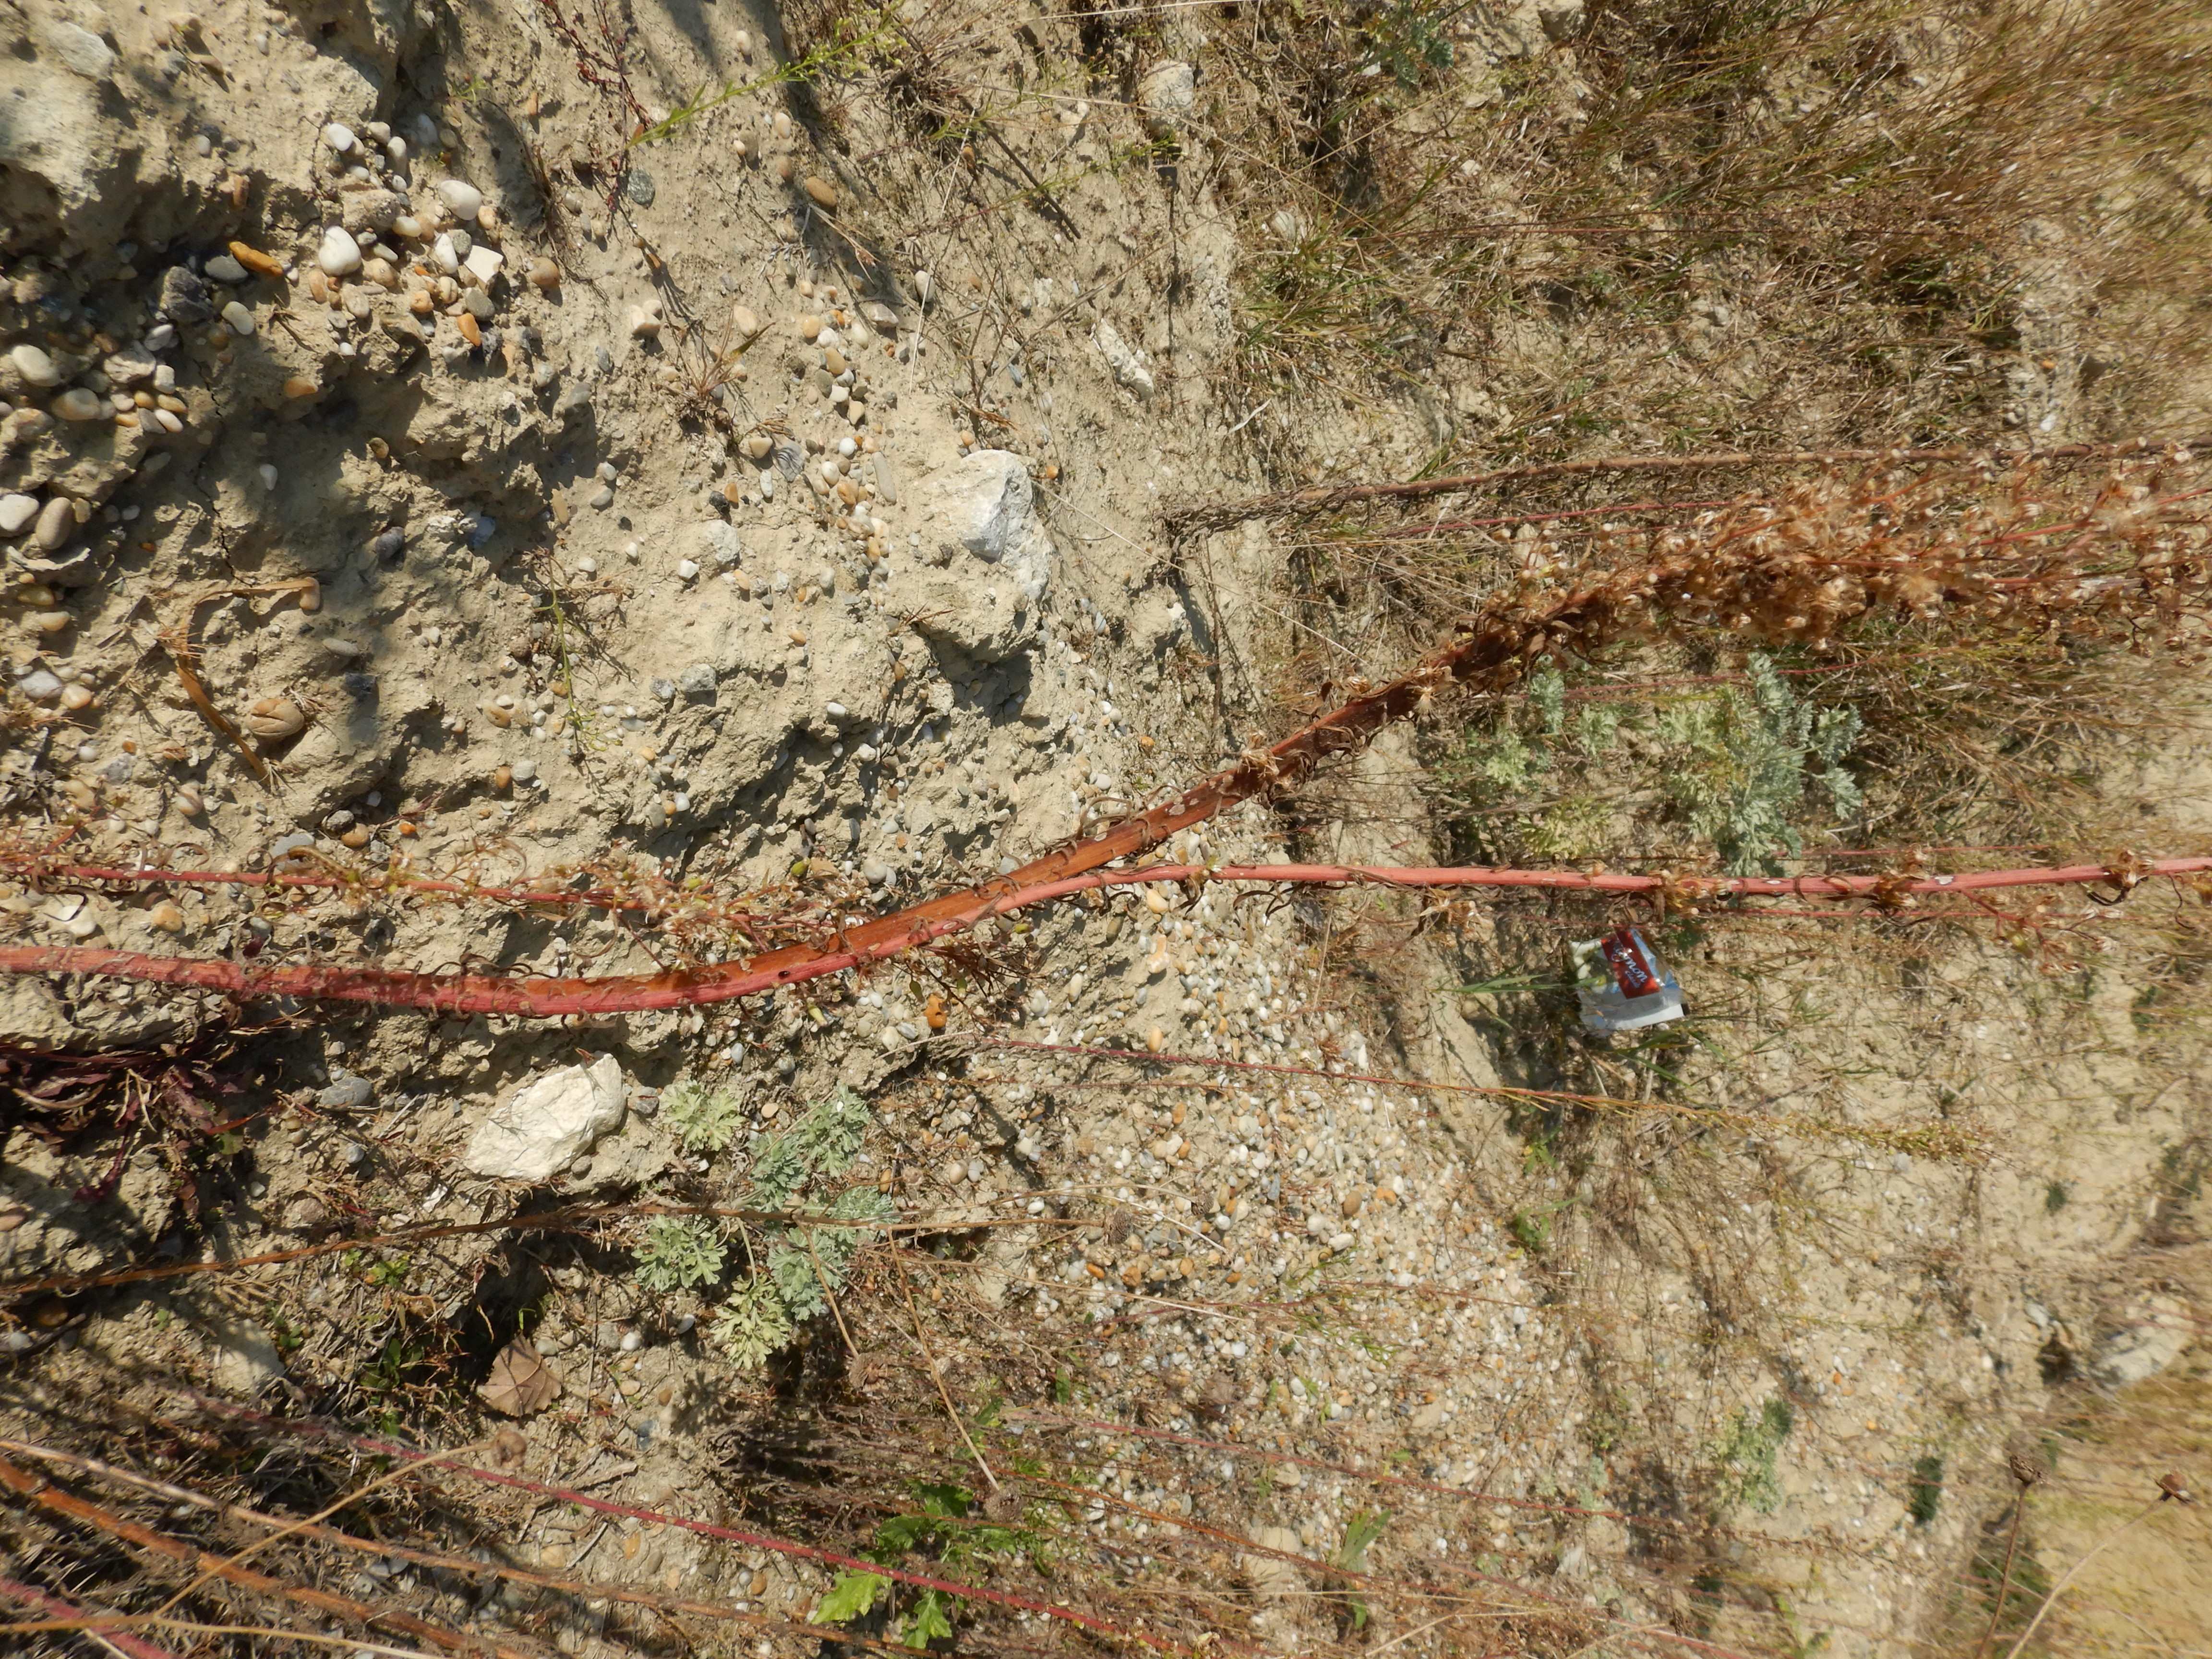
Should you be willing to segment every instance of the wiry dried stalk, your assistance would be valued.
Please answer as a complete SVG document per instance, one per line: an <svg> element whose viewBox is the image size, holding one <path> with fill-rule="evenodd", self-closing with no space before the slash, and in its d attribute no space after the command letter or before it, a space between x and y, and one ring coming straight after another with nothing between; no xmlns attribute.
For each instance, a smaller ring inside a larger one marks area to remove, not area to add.
<svg viewBox="0 0 2212 1659"><path fill-rule="evenodd" d="M2112 881L2125 890L2147 876L2183 876L2212 871L2212 859L2200 857L1914 878L1895 875L1829 875L1787 878L1609 874L1562 871L1324 866L1152 866L1133 870L1089 872L1020 886L1021 871L951 915L927 915L944 900L898 913L845 935L842 947L816 951L799 946L724 969L562 979L332 968L324 965L259 968L222 960L163 957L140 952L70 946L0 947L0 974L88 974L183 986L241 997L290 996L426 1009L448 1014L494 1013L536 1018L654 1010L734 1000L888 959L989 919L1108 886L1213 880L1289 884L1367 884L1409 888L1516 888L1666 895L1680 908L1710 897L1792 895L1831 899L1863 897L1893 905L1925 895Z"/></svg>
<svg viewBox="0 0 2212 1659"><path fill-rule="evenodd" d="M1848 449L1717 452L1692 454L1626 456L1530 464L1479 473L1419 479L1404 483L1328 485L1221 503L1193 504L1170 509L1162 517L1172 534L1218 532L1256 519L1323 514L1371 500L1407 501L1468 493L1500 485L1582 477L1784 466L1983 465L1995 471L2047 461L2124 458L2170 447L2146 438L2112 444L2076 444L2036 450L1954 447L1911 449ZM2184 447L2202 447L2202 439L2187 441Z"/></svg>
<svg viewBox="0 0 2212 1659"><path fill-rule="evenodd" d="M244 1589L293 1603L321 1616L339 1618L363 1626L381 1626L451 1653L490 1655L495 1659L539 1659L534 1650L465 1635L390 1607L380 1607L310 1587L293 1584L240 1565L129 1520L61 1488L4 1459L0 1459L0 1486L60 1516Z"/></svg>
<svg viewBox="0 0 2212 1659"><path fill-rule="evenodd" d="M1103 879L1080 881L1240 802L1277 793L1454 687L1495 692L1511 688L1537 665L1691 626L1826 647L1842 628L1880 612L2024 634L2063 627L2187 641L2212 574L2212 541L2196 494L2170 489L2178 457L2107 477L2092 501L2055 515L2018 477L2002 495L1984 489L1961 506L1943 481L1870 474L1845 487L1833 479L1803 486L1778 502L1748 501L1657 533L1622 532L1590 566L1564 569L1540 545L1525 559L1522 583L1460 624L1455 637L1411 672L1356 697L1272 746L1250 748L1236 764L1156 805L995 879L833 934L725 963L691 964L659 973L572 980L419 973L322 964L272 967L74 947L15 947L0 951L0 973L92 973L252 996L283 995L412 1007L453 1014L494 1013L541 1018L666 1009L735 1000L885 959Z"/></svg>
<svg viewBox="0 0 2212 1659"><path fill-rule="evenodd" d="M412 1565L462 1575L524 1584L580 1597L602 1597L667 1615L709 1619L738 1624L762 1632L830 1640L901 1652L908 1650L860 1633L756 1613L721 1602L653 1594L621 1584L579 1579L345 1533L335 1528L264 1512L105 1463L101 1460L11 1440L0 1444L17 1455L56 1463L211 1513L226 1521L270 1530L293 1529L302 1538L362 1555L395 1559ZM174 1659L167 1651L106 1628L102 1634L136 1659ZM56 1617L82 1617L82 1612L54 1597L41 1597L35 1604ZM40 1596L38 1591L0 1579L0 1595Z"/></svg>
<svg viewBox="0 0 2212 1659"><path fill-rule="evenodd" d="M0 1577L0 1595L46 1615L48 1620L59 1621L95 1635L103 1644L130 1659L177 1659L172 1651L106 1624L99 1612L80 1607L31 1585ZM14 1627L0 1624L0 1632Z"/></svg>

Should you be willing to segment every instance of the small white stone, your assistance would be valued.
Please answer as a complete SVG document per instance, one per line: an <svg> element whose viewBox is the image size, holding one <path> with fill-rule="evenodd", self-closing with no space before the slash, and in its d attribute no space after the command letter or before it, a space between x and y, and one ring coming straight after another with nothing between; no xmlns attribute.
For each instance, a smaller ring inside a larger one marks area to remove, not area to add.
<svg viewBox="0 0 2212 1659"><path fill-rule="evenodd" d="M341 227L333 226L325 229L317 252L317 264L325 275L341 276L360 270L364 262L361 248L352 234Z"/></svg>
<svg viewBox="0 0 2212 1659"><path fill-rule="evenodd" d="M458 179L449 179L440 181L436 187L437 194L456 217L466 221L474 221L483 201L482 192L471 184Z"/></svg>
<svg viewBox="0 0 2212 1659"><path fill-rule="evenodd" d="M83 387L72 387L63 392L54 400L51 411L60 419L74 422L82 422L98 419L108 412L108 405L96 394Z"/></svg>
<svg viewBox="0 0 2212 1659"><path fill-rule="evenodd" d="M460 258L450 234L441 233L436 237L432 247L432 259L442 273L451 275L458 272L460 268Z"/></svg>
<svg viewBox="0 0 2212 1659"><path fill-rule="evenodd" d="M463 1165L474 1174L501 1179L541 1182L560 1172L623 1122L627 1091L618 1061L606 1054L588 1068L573 1065L544 1074L524 1085L477 1128L463 1155Z"/></svg>
<svg viewBox="0 0 2212 1659"><path fill-rule="evenodd" d="M39 514L40 501L36 496L22 493L11 493L0 496L0 535L14 536L28 526Z"/></svg>
<svg viewBox="0 0 2212 1659"><path fill-rule="evenodd" d="M46 388L58 385L64 377L46 351L27 342L16 344L10 351L10 360L14 368L25 381L34 387Z"/></svg>
<svg viewBox="0 0 2212 1659"><path fill-rule="evenodd" d="M258 471L264 489L273 491L276 488L279 479L278 469L272 464L264 462L258 465Z"/></svg>
<svg viewBox="0 0 2212 1659"><path fill-rule="evenodd" d="M256 325L252 312L241 302L234 301L224 305L222 313L224 320L235 334L241 337L250 337L255 333ZM169 413L165 410L155 410L156 415Z"/></svg>
<svg viewBox="0 0 2212 1659"><path fill-rule="evenodd" d="M686 582L693 581L699 574L700 567L695 561L685 559L679 562L677 567L677 573L681 580Z"/></svg>
<svg viewBox="0 0 2212 1659"><path fill-rule="evenodd" d="M332 151L341 155L350 154L356 146L357 137L349 127L340 123L331 122L322 130L322 137Z"/></svg>
<svg viewBox="0 0 2212 1659"><path fill-rule="evenodd" d="M482 245L476 245L471 247L465 259L466 267L478 283L488 288L503 267L505 255L501 251Z"/></svg>
<svg viewBox="0 0 2212 1659"><path fill-rule="evenodd" d="M64 66L88 79L104 82L111 75L117 54L100 35L70 22L58 21L49 25L49 40Z"/></svg>
<svg viewBox="0 0 2212 1659"><path fill-rule="evenodd" d="M847 718L848 711L846 706L840 702L831 701L825 703L825 711L831 719L838 720Z"/></svg>
<svg viewBox="0 0 2212 1659"><path fill-rule="evenodd" d="M396 167L404 166L407 160L409 152L408 142L402 137L394 136L387 140L385 147L387 156L392 165Z"/></svg>

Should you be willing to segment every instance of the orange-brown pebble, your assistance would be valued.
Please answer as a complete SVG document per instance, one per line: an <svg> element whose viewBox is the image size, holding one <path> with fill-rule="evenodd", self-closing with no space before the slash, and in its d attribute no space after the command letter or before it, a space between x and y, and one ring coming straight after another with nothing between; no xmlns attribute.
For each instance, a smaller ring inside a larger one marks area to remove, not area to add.
<svg viewBox="0 0 2212 1659"><path fill-rule="evenodd" d="M228 245L228 252L238 263L256 274L273 281L284 281L285 270L282 263L272 256L240 240L232 240Z"/></svg>

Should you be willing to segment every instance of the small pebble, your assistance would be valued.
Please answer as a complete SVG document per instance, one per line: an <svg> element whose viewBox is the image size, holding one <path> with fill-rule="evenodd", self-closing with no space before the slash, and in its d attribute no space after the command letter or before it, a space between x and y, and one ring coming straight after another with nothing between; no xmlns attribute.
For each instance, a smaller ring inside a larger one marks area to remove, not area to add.
<svg viewBox="0 0 2212 1659"><path fill-rule="evenodd" d="M52 412L64 421L81 422L99 419L108 412L108 404L96 394L84 387L73 387L61 392L53 402Z"/></svg>
<svg viewBox="0 0 2212 1659"><path fill-rule="evenodd" d="M48 702L58 697L64 689L62 681L49 670L41 667L33 669L17 681L17 690L33 702Z"/></svg>
<svg viewBox="0 0 2212 1659"><path fill-rule="evenodd" d="M16 372L27 383L34 387L46 388L58 385L64 377L46 350L28 343L20 343L10 349L10 361Z"/></svg>
<svg viewBox="0 0 2212 1659"><path fill-rule="evenodd" d="M447 179L440 182L436 188L438 196L456 217L462 220L474 220L483 202L482 192L471 184L458 179Z"/></svg>
<svg viewBox="0 0 2212 1659"><path fill-rule="evenodd" d="M317 266L328 276L343 276L361 270L364 262L362 250L355 237L342 227L331 226L325 231L317 252Z"/></svg>
<svg viewBox="0 0 2212 1659"><path fill-rule="evenodd" d="M37 544L43 550L50 551L58 550L65 544L73 534L77 522L72 502L66 497L58 495L49 498L39 515L33 534Z"/></svg>
<svg viewBox="0 0 2212 1659"><path fill-rule="evenodd" d="M204 264L205 276L218 281L234 284L246 281L248 274L244 266L235 258L228 254L220 254L210 258Z"/></svg>
<svg viewBox="0 0 2212 1659"><path fill-rule="evenodd" d="M306 716L297 705L284 696L270 696L257 700L246 712L241 723L255 737L277 740L295 735L305 727Z"/></svg>
<svg viewBox="0 0 2212 1659"><path fill-rule="evenodd" d="M222 310L222 315L225 322L234 333L241 337L251 337L257 331L252 313L240 301L234 301L226 304Z"/></svg>
<svg viewBox="0 0 2212 1659"><path fill-rule="evenodd" d="M40 507L38 497L18 492L0 495L0 535L13 536L21 532L38 516Z"/></svg>
<svg viewBox="0 0 2212 1659"><path fill-rule="evenodd" d="M834 184L817 176L810 175L805 179L804 187L808 196L822 208L834 210L839 205L839 193Z"/></svg>
<svg viewBox="0 0 2212 1659"><path fill-rule="evenodd" d="M146 914L149 923L159 930L172 933L179 933L185 925L185 919L182 908L172 900L163 899L149 908Z"/></svg>
<svg viewBox="0 0 2212 1659"><path fill-rule="evenodd" d="M554 261L544 255L532 259L528 273L528 280L538 289L550 291L560 285L560 271Z"/></svg>
<svg viewBox="0 0 2212 1659"><path fill-rule="evenodd" d="M347 126L338 122L331 122L322 131L322 138L332 151L341 155L352 153L357 143L356 135Z"/></svg>

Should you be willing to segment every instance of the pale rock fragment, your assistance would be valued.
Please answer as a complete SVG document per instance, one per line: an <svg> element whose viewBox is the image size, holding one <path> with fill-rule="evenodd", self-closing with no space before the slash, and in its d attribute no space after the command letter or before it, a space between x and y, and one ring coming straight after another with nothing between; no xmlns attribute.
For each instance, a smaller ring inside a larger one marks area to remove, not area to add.
<svg viewBox="0 0 2212 1659"><path fill-rule="evenodd" d="M605 1054L588 1066L573 1066L556 1069L525 1083L477 1128L462 1156L463 1167L474 1175L496 1179L540 1182L562 1171L623 1122L628 1093L618 1061Z"/></svg>

